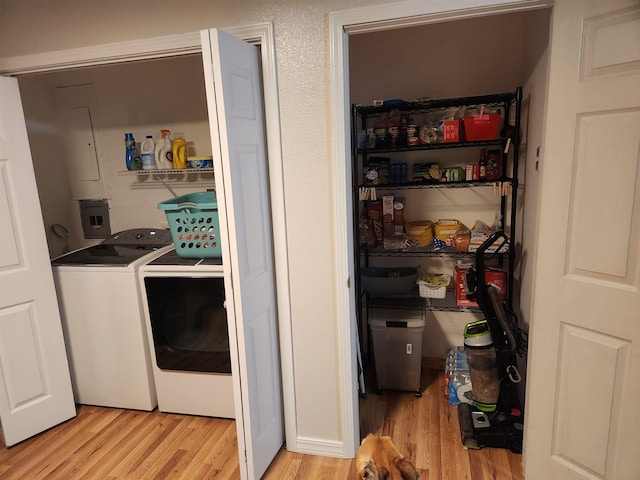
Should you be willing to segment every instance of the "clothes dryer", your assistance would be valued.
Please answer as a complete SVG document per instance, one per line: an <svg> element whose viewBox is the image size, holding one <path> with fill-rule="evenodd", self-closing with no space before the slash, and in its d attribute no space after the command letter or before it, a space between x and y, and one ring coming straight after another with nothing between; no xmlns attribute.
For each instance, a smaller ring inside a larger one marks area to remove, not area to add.
<svg viewBox="0 0 640 480"><path fill-rule="evenodd" d="M139 273L140 288L145 299L143 305L158 400L158 410L167 412L227 418L235 418L235 414L227 315L225 305L225 293L223 269L220 258L194 259L181 258L173 250L141 267Z"/></svg>

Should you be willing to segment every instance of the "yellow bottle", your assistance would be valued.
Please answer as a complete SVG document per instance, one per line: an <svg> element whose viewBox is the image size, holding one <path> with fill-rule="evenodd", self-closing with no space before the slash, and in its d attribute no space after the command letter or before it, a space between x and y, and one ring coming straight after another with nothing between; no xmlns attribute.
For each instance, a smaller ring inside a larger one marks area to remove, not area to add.
<svg viewBox="0 0 640 480"><path fill-rule="evenodd" d="M187 150L186 141L182 134L177 133L175 138L173 142L173 169L183 169L187 168Z"/></svg>

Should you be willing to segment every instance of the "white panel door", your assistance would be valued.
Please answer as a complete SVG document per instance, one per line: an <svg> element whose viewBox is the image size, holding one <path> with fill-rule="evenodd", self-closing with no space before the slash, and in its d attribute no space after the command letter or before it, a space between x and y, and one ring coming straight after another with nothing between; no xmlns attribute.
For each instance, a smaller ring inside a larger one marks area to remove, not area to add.
<svg viewBox="0 0 640 480"><path fill-rule="evenodd" d="M232 365L241 474L243 479L260 479L284 442L277 328L277 317L270 208L261 79L258 48L216 29L202 32L204 65L214 158L217 196L221 225L221 237L229 319L230 339L238 339L232 345Z"/></svg>
<svg viewBox="0 0 640 480"><path fill-rule="evenodd" d="M10 446L75 416L75 408L60 318L44 229L22 107L17 80L13 78L0 77L0 95L2 99L0 111L0 417L5 445Z"/></svg>
<svg viewBox="0 0 640 480"><path fill-rule="evenodd" d="M544 139L539 219L539 246L530 337L524 452L525 476L532 479L640 479L640 459L637 436L640 431L640 3L636 0L561 0L553 6L548 98Z"/></svg>

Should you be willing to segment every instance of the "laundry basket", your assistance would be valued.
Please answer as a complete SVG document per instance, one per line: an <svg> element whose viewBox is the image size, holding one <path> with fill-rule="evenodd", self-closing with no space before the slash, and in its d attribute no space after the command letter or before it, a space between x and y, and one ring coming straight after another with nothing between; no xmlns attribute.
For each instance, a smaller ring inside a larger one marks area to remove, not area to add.
<svg viewBox="0 0 640 480"><path fill-rule="evenodd" d="M165 211L176 252L181 258L221 258L221 251L219 233L219 222L217 204L215 192L206 191L188 194L158 203L158 208Z"/></svg>

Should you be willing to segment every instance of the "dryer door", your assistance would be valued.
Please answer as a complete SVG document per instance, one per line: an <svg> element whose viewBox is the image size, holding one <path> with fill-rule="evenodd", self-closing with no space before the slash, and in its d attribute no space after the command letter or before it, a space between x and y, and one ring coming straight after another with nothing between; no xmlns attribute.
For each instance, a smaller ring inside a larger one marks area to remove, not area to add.
<svg viewBox="0 0 640 480"><path fill-rule="evenodd" d="M227 317L225 306L224 283L223 277L145 277L144 280L157 367L166 370L231 374L231 367Z"/></svg>

